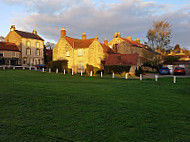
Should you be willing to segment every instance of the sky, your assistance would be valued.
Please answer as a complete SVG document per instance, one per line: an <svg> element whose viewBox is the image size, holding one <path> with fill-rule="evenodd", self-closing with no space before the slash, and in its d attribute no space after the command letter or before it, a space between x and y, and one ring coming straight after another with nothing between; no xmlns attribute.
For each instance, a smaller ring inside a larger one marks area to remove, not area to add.
<svg viewBox="0 0 190 142"><path fill-rule="evenodd" d="M115 32L120 32L122 37L131 36L133 40L136 38L140 38L142 43L147 41L146 34L149 28L151 28L154 21L167 20L172 26L172 35L171 46L175 46L175 44L180 44L181 47L190 49L190 0L32 0L28 1L24 0L0 0L0 15L1 19L0 26L0 35L6 36L10 30L11 25L14 24L17 30L21 30L31 32L35 29L37 29L39 35L47 41L57 43L60 37L60 31L63 26L67 31L67 36L77 38L81 38L82 33L86 32L88 38L93 38L97 35L101 43L106 37L109 41L112 39Z"/></svg>

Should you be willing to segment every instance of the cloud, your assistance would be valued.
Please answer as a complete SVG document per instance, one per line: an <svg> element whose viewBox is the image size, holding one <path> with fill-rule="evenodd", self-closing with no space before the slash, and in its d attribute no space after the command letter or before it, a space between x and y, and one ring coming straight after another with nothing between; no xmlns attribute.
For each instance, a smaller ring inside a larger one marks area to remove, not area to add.
<svg viewBox="0 0 190 142"><path fill-rule="evenodd" d="M29 10L29 15L20 19L21 18L14 18L13 20L18 28L22 28L26 30L32 31L33 28L37 28L42 37L49 40L53 39L56 43L59 40L61 27L66 27L68 36L79 38L82 32L86 32L88 37L94 37L97 35L102 42L105 37L111 40L113 36L114 32L121 32L123 37L130 36L134 38L140 38L145 41L146 39L146 33L148 29L152 26L152 22L158 20L167 19L173 26L173 35L172 44L180 43L183 47L190 47L190 42L187 40L190 35L190 27L188 23L190 23L190 10L189 5L185 5L177 9L173 9L173 5L168 5L158 4L154 2L146 2L142 0L120 0L116 3L106 3L103 0L101 3L97 3L97 1L89 0L47 0L33 0L29 1L19 0L3 0L9 3L18 4L22 4L26 6L26 10Z"/></svg>

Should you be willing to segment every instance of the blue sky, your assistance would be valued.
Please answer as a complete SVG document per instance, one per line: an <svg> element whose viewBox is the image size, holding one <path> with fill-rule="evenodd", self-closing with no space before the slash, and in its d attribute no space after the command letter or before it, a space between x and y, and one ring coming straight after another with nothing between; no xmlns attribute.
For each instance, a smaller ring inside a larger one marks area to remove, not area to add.
<svg viewBox="0 0 190 142"><path fill-rule="evenodd" d="M60 30L62 26L66 27L68 35L73 37L80 38L82 32L87 32L87 35L89 38L94 37L97 35L102 42L106 36L107 40L111 40L113 36L114 32L121 32L123 37L130 36L134 39L140 37L142 42L146 41L146 34L147 30L151 27L153 21L167 19L172 25L172 41L171 45L174 45L178 43L183 47L190 49L190 43L189 39L190 35L190 1L188 0L53 0L55 1L47 0L33 0L29 1L19 0L0 0L0 15L1 19L0 26L0 35L6 36L7 35L12 24L16 25L16 28L20 30L31 31L35 28L37 29L39 34L47 41L51 41L56 43L59 39Z"/></svg>

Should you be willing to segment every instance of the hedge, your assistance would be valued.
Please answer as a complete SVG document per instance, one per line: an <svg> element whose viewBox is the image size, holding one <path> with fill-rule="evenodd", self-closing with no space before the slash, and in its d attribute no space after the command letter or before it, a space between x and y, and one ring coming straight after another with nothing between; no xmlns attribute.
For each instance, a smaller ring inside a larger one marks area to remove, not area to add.
<svg viewBox="0 0 190 142"><path fill-rule="evenodd" d="M57 61L50 61L48 64L48 68L52 68L51 69L54 73L58 67L59 72L63 72L64 68L67 72L68 68L68 60L59 60Z"/></svg>
<svg viewBox="0 0 190 142"><path fill-rule="evenodd" d="M110 74L114 72L114 73L119 74L121 74L123 72L129 72L131 66L124 66L118 65L115 65L111 66L105 66L104 71L106 74Z"/></svg>

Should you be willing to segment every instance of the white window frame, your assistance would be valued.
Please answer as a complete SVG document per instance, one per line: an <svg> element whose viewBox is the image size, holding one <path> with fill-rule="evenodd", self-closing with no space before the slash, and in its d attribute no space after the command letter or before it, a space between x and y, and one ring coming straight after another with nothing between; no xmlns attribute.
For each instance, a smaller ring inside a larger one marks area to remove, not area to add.
<svg viewBox="0 0 190 142"><path fill-rule="evenodd" d="M36 47L40 48L40 42L36 42Z"/></svg>
<svg viewBox="0 0 190 142"><path fill-rule="evenodd" d="M40 54L40 49L36 49L36 55L39 56Z"/></svg>
<svg viewBox="0 0 190 142"><path fill-rule="evenodd" d="M27 41L26 44L27 47L31 47L31 42L29 41Z"/></svg>
<svg viewBox="0 0 190 142"><path fill-rule="evenodd" d="M82 62L79 62L78 65L78 70L84 70L84 67Z"/></svg>
<svg viewBox="0 0 190 142"><path fill-rule="evenodd" d="M31 55L31 49L30 48L26 48L26 55ZM28 53L28 51L29 51L29 52Z"/></svg>
<svg viewBox="0 0 190 142"><path fill-rule="evenodd" d="M84 53L83 49L78 49L78 56L83 56L83 51Z"/></svg>
<svg viewBox="0 0 190 142"><path fill-rule="evenodd" d="M16 52L13 51L12 53L12 57L16 57Z"/></svg>
<svg viewBox="0 0 190 142"><path fill-rule="evenodd" d="M69 57L70 55L69 51L66 51L66 57Z"/></svg>

